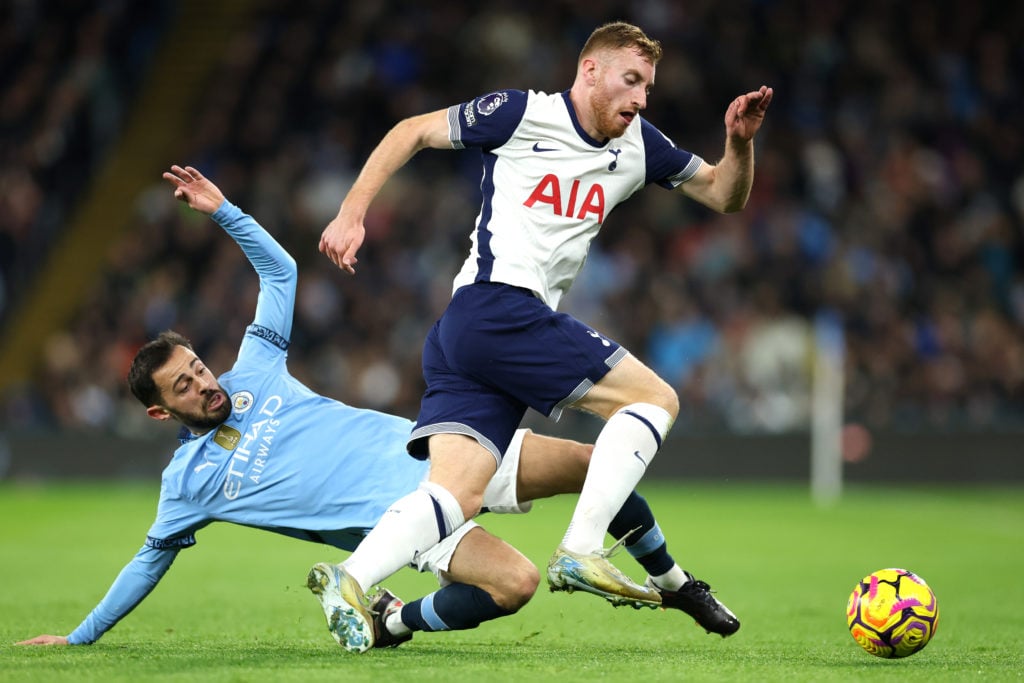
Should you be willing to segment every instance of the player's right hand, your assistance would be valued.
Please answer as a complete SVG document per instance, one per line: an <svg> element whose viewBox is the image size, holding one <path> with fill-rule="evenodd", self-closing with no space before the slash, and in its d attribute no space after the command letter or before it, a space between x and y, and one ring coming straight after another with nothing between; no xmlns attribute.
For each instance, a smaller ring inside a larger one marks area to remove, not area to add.
<svg viewBox="0 0 1024 683"><path fill-rule="evenodd" d="M68 645L68 641L65 636L47 635L43 634L33 638L15 643L17 645Z"/></svg>
<svg viewBox="0 0 1024 683"><path fill-rule="evenodd" d="M361 221L347 219L340 213L328 225L323 232L319 244L319 251L324 254L337 266L350 274L355 275L355 266L358 261L356 254L365 237L365 227Z"/></svg>
<svg viewBox="0 0 1024 683"><path fill-rule="evenodd" d="M178 165L173 165L170 172L163 172L162 177L170 182L174 187L174 196L192 208L208 215L212 214L220 207L224 200L224 195L215 184L208 180L195 168L191 166L182 167Z"/></svg>

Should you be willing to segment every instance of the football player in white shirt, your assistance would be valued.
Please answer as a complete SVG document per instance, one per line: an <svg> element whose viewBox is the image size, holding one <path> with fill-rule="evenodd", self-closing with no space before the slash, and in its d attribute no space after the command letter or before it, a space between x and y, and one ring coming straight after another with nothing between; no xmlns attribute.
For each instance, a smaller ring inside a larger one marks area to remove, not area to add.
<svg viewBox="0 0 1024 683"><path fill-rule="evenodd" d="M362 628L368 619L362 592L453 532L478 512L485 489L528 406L556 420L566 406L596 414L607 420L596 441L586 481L565 536L549 562L547 575L551 590L586 590L618 604L669 606L681 592L699 592L701 608L688 612L708 629L729 636L740 623L700 582L678 568L638 585L612 566L602 545L612 517L641 478L675 420L679 407L676 391L619 344L555 308L582 267L590 244L612 208L649 183L676 190L718 212L736 212L746 205L754 175L754 139L774 93L766 85L733 99L725 113L726 144L722 158L713 165L678 147L640 115L654 81L662 46L636 26L616 21L597 28L582 49L572 89L558 94L505 90L399 122L374 150L320 240L320 250L342 269L354 275L367 209L386 181L420 149L479 148L482 159L482 204L472 236L472 250L455 280L451 302L426 339L422 361L427 387L408 447L412 456L431 459L429 482L396 502L335 576L337 589L350 605L351 629Z"/></svg>

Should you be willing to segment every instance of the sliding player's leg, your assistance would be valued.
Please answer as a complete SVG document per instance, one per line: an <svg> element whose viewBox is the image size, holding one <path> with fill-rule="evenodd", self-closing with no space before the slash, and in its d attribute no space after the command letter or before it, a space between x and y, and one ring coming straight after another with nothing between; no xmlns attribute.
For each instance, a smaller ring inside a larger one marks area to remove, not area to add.
<svg viewBox="0 0 1024 683"><path fill-rule="evenodd" d="M378 647L394 646L408 639L413 631L442 631L471 629L486 621L513 614L526 604L535 593L539 580L539 574L534 564L513 547L473 522L469 522L449 537L420 556L417 565L421 571L431 571L438 577L441 587L433 593L403 605L396 606L390 593L383 591L371 599L374 612L379 613L375 620Z"/></svg>

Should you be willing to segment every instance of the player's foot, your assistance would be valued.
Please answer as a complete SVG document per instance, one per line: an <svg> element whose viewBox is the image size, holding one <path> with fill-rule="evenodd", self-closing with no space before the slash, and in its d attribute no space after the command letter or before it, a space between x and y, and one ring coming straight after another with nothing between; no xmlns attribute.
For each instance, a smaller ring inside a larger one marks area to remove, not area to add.
<svg viewBox="0 0 1024 683"><path fill-rule="evenodd" d="M572 592L578 589L603 597L616 605L630 605L636 608L647 607L655 608L661 606L661 597L657 590L636 584L607 560L608 550L589 554L576 554L560 545L551 558L547 568L547 579L551 591L561 591Z"/></svg>
<svg viewBox="0 0 1024 683"><path fill-rule="evenodd" d="M362 653L374 646L375 637L372 617L367 599L358 583L339 565L324 563L316 563L308 573L307 586L320 602L326 616L328 628L337 642L347 651L355 653Z"/></svg>
<svg viewBox="0 0 1024 683"><path fill-rule="evenodd" d="M374 630L376 637L373 647L378 648L395 647L412 639L412 632L399 636L392 635L386 626L386 621L390 615L402 609L405 603L388 590L381 587L370 599Z"/></svg>
<svg viewBox="0 0 1024 683"><path fill-rule="evenodd" d="M738 631L740 627L740 623L736 616L723 604L713 596L710 587L706 582L696 579L687 572L689 580L676 591L665 590L655 585L651 578L647 578L645 585L661 594L661 607L679 609L695 619L696 623L710 633L716 633L724 638Z"/></svg>

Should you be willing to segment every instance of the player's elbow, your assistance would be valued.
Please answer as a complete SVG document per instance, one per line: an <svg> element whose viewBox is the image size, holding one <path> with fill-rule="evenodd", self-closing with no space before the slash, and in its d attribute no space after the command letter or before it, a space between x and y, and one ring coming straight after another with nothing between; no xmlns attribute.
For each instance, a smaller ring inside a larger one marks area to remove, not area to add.
<svg viewBox="0 0 1024 683"><path fill-rule="evenodd" d="M745 208L750 194L752 173L739 175L725 171L720 164L712 167L704 166L699 174L693 180L679 185L678 191L717 213L724 214L739 212Z"/></svg>
<svg viewBox="0 0 1024 683"><path fill-rule="evenodd" d="M698 200L710 209L720 214L727 214L739 212L745 208L748 197L747 193L722 195L710 194Z"/></svg>
<svg viewBox="0 0 1024 683"><path fill-rule="evenodd" d="M741 195L728 197L722 204L721 208L719 209L720 213L725 214L736 213L742 211L746 206L749 195L745 193Z"/></svg>
<svg viewBox="0 0 1024 683"><path fill-rule="evenodd" d="M274 257L274 261L272 277L277 278L283 281L296 281L298 277L298 269L296 260L287 252L283 250ZM268 271L267 275L272 275Z"/></svg>
<svg viewBox="0 0 1024 683"><path fill-rule="evenodd" d="M442 149L450 146L447 133L447 118L445 109L440 111L412 116L402 120L392 128L388 135L399 146L408 148L411 155L419 151L426 148Z"/></svg>

